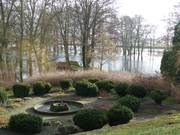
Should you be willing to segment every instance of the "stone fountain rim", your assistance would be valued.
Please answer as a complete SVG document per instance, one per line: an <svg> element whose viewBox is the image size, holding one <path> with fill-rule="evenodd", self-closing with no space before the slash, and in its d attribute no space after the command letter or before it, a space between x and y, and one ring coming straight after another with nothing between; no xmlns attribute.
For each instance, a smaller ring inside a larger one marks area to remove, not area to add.
<svg viewBox="0 0 180 135"><path fill-rule="evenodd" d="M53 117L53 115L57 116L60 115L73 114L81 110L84 106L83 104L77 101L69 100L47 100L49 101L44 101L40 103L35 105L33 108L33 110L37 113L47 115L52 115ZM54 112L48 111L47 112L45 111L39 110L39 107L46 104L53 102L62 102L62 101L66 103L71 103L76 104L79 108L79 109L71 111L58 112Z"/></svg>

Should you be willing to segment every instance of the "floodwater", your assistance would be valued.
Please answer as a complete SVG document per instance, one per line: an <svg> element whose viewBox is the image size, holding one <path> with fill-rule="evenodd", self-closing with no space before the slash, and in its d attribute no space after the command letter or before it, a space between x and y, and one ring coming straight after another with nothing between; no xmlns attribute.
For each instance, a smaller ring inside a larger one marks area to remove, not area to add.
<svg viewBox="0 0 180 135"><path fill-rule="evenodd" d="M123 72L121 71L130 72L140 73L149 74L153 74L160 73L160 69L161 61L163 54L164 49L154 49L153 52L150 52L149 49L144 49L143 54L143 55L138 57L138 54L130 56L123 56L122 52L118 52L116 56L110 59L106 60L106 61L103 65L102 70L108 71ZM80 54L75 55L77 56L70 56L70 60L74 60L79 62L81 65L81 58ZM101 67L100 66L99 61L96 59L94 59L92 63L93 66L97 68ZM60 55L56 61L63 61L63 55ZM71 54L73 54L72 52Z"/></svg>
<svg viewBox="0 0 180 135"><path fill-rule="evenodd" d="M142 56L143 57L139 56L139 58L137 53L134 57L133 54L130 58L130 56L126 56L126 57L121 54L117 55L116 58L111 59L113 60L109 60L104 64L102 69L108 71L114 71L118 72L122 71L131 72L140 73L149 74L153 74L160 73L160 69L161 61L163 54L163 49L154 50L153 54L152 52L151 54L148 49L145 49ZM98 65L97 63L94 65Z"/></svg>

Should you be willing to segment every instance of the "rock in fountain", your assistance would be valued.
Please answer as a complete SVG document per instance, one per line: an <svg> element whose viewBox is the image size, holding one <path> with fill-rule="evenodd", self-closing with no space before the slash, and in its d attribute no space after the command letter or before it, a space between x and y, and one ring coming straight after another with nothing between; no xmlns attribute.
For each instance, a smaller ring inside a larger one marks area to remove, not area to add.
<svg viewBox="0 0 180 135"><path fill-rule="evenodd" d="M63 101L60 103L52 103L50 106L50 111L57 112L68 111L69 109L68 104L63 102Z"/></svg>

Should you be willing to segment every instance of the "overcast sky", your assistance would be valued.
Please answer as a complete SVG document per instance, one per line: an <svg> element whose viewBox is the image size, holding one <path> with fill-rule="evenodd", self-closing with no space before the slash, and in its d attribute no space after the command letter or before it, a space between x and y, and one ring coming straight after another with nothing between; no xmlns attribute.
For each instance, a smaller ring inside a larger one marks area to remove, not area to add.
<svg viewBox="0 0 180 135"><path fill-rule="evenodd" d="M163 19L165 19L172 10L173 12L174 5L176 5L180 0L117 0L116 3L117 3L116 5L118 9L120 15L127 15L131 16L138 15L142 15L145 19L148 24L156 25L157 26L156 33L157 31L157 35L163 35L164 32L165 34L165 27L166 25L164 21L163 23Z"/></svg>

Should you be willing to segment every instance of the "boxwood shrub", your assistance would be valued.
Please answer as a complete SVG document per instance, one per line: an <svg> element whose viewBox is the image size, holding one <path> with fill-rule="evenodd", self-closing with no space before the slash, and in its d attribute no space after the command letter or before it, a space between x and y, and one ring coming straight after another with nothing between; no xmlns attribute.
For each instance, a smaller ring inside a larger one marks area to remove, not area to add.
<svg viewBox="0 0 180 135"><path fill-rule="evenodd" d="M93 97L98 95L99 94L98 87L94 84L93 84L86 80L82 80L77 82L76 81L75 90L76 88L76 93L78 96Z"/></svg>
<svg viewBox="0 0 180 135"><path fill-rule="evenodd" d="M76 125L82 129L86 131L89 131L90 130L102 128L107 122L107 117L105 113L103 111L94 109L84 109L86 110L82 110L80 111L76 114L75 115L73 118L73 120L75 124Z"/></svg>
<svg viewBox="0 0 180 135"><path fill-rule="evenodd" d="M95 83L99 81L99 79L95 78L89 78L88 81L92 83Z"/></svg>
<svg viewBox="0 0 180 135"><path fill-rule="evenodd" d="M63 90L69 89L72 85L73 81L74 80L67 79L65 80L60 81L60 85Z"/></svg>
<svg viewBox="0 0 180 135"><path fill-rule="evenodd" d="M126 83L118 83L120 84L116 84L114 90L115 88L116 93L120 96L125 96L127 93L127 89L129 85Z"/></svg>
<svg viewBox="0 0 180 135"><path fill-rule="evenodd" d="M108 92L112 91L110 90L114 88L114 83L112 81L108 80L100 80L95 83L96 85L99 89L100 90L104 90Z"/></svg>
<svg viewBox="0 0 180 135"><path fill-rule="evenodd" d="M29 96L29 91L30 93L31 88L28 84L18 83L16 84L14 84L12 88L14 96L17 97L25 97Z"/></svg>
<svg viewBox="0 0 180 135"><path fill-rule="evenodd" d="M151 95L151 97L155 102L157 104L161 105L162 101L166 99L168 95L167 91L163 90L153 90L150 95Z"/></svg>
<svg viewBox="0 0 180 135"><path fill-rule="evenodd" d="M4 88L2 87L0 87L0 106L3 106L7 104L8 102L8 98L7 93L6 93Z"/></svg>
<svg viewBox="0 0 180 135"><path fill-rule="evenodd" d="M140 106L140 102L141 103L139 98L129 95L126 96L121 98L118 102L118 104L125 106L129 108L134 112L137 112Z"/></svg>
<svg viewBox="0 0 180 135"><path fill-rule="evenodd" d="M133 84L129 86L127 90L127 94L135 96L139 98L142 98L146 96L146 89L142 86L137 84Z"/></svg>
<svg viewBox="0 0 180 135"><path fill-rule="evenodd" d="M133 117L133 112L128 107L124 106L117 106L115 107L114 107L109 110L107 115L109 124L111 126L116 126L116 125L128 123Z"/></svg>
<svg viewBox="0 0 180 135"><path fill-rule="evenodd" d="M53 86L49 83L44 81L38 81L34 83L33 86L33 91L35 95L42 95L48 93L52 87Z"/></svg>
<svg viewBox="0 0 180 135"><path fill-rule="evenodd" d="M24 133L24 134L29 133L39 133L41 131L42 125L42 118L38 116L28 114L24 114L23 113L19 114L11 116L8 124L9 128L14 131Z"/></svg>

